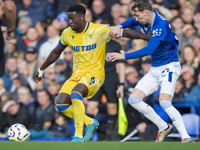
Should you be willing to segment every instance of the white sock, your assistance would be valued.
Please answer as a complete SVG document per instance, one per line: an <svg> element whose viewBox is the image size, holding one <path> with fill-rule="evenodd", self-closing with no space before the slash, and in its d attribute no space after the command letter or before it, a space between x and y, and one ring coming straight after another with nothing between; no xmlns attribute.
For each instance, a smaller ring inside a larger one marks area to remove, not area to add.
<svg viewBox="0 0 200 150"><path fill-rule="evenodd" d="M182 139L185 138L190 138L190 137L187 132L185 128L185 126L182 118L180 113L172 106L171 106L167 108L165 109L164 109L167 114L168 114L172 121L174 125L177 129L178 131L181 135Z"/></svg>
<svg viewBox="0 0 200 150"><path fill-rule="evenodd" d="M154 110L151 106L146 103L142 101L141 102L134 104L132 104L130 105L141 113L147 118L151 121L156 125L158 126L159 130L160 131L161 131L165 130L168 126L168 124L162 119L161 118Z"/></svg>

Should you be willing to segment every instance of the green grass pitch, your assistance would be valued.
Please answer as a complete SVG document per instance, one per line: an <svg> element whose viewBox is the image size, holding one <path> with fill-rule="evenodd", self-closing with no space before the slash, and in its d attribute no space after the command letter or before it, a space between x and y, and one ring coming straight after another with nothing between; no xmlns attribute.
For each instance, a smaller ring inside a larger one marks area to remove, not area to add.
<svg viewBox="0 0 200 150"><path fill-rule="evenodd" d="M200 142L192 143L169 142L156 143L154 142L137 142L133 141L120 143L121 142L84 142L80 143L64 142L54 142L50 141L46 142L33 141L23 142L19 142L1 141L0 144L0 150L199 150L200 148Z"/></svg>

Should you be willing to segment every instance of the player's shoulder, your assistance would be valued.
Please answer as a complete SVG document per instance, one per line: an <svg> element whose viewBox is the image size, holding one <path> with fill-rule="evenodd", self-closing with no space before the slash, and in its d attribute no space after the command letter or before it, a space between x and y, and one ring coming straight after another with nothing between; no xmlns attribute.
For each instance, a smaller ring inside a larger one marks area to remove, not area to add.
<svg viewBox="0 0 200 150"><path fill-rule="evenodd" d="M92 26L98 29L99 27L99 29L104 28L112 28L110 26L103 24L98 24L91 22L90 21L91 25Z"/></svg>
<svg viewBox="0 0 200 150"><path fill-rule="evenodd" d="M167 28L169 26L169 22L165 19L161 17L157 17L156 21L153 26L153 28Z"/></svg>

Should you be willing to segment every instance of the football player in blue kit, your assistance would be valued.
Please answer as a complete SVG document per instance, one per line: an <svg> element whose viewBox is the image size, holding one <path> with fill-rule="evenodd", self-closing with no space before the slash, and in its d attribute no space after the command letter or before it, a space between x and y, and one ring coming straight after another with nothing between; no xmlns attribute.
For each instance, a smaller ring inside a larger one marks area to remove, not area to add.
<svg viewBox="0 0 200 150"><path fill-rule="evenodd" d="M145 103L143 100L146 96L150 95L156 91L160 88L159 104L165 111L171 119L173 124L177 129L181 135L183 144L185 142L191 142L192 140L186 131L184 123L180 113L177 110L172 104L172 98L174 93L176 80L178 79L181 69L177 53L178 45L178 40L174 32L172 32L169 22L162 16L154 10L153 11L152 6L149 0L135 0L135 1L131 9L134 14L134 18L126 21L121 24L116 26L112 28L109 34L114 37L118 37L123 34L123 28L128 28L139 25L143 29L146 34L152 29L152 37L149 42L147 46L137 51L132 52L123 54L117 53L110 53L106 56L112 61L126 59L124 60L139 58L144 56L151 55L152 66L150 70L138 83L129 98L128 101L130 105L141 113L155 124L156 124L159 130L157 135L156 142L162 142L168 134L170 134L172 129L172 125L168 124L154 111L152 107Z"/></svg>

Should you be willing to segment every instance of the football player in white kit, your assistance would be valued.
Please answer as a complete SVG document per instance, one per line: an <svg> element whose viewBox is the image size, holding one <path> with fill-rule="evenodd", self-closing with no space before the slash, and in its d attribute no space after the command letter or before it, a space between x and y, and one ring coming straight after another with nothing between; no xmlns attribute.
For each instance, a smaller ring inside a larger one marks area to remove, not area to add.
<svg viewBox="0 0 200 150"><path fill-rule="evenodd" d="M171 133L172 127L171 125L166 123L153 109L153 108L144 102L143 99L147 96L155 92L160 88L159 104L171 118L172 122L177 129L181 135L183 143L192 141L186 130L180 113L173 107L172 102L172 98L174 93L176 80L178 79L181 69L177 53L178 45L178 40L174 32L172 32L170 25L166 19L154 10L152 10L152 6L149 0L135 0L131 10L132 10L134 14L134 18L128 20L117 26L112 29L109 34L114 37L118 37L123 34L123 28L129 28L137 25L141 26L146 34L151 30L152 32L152 37L149 42L147 46L137 51L129 53L122 54L118 53L109 53L108 58L112 61L126 59L124 60L139 58L147 55L151 55L152 66L149 72L139 81L134 90L130 96L128 100L129 104L158 126L159 130L157 135L156 142L163 142L166 136Z"/></svg>

